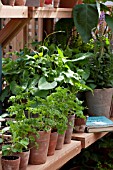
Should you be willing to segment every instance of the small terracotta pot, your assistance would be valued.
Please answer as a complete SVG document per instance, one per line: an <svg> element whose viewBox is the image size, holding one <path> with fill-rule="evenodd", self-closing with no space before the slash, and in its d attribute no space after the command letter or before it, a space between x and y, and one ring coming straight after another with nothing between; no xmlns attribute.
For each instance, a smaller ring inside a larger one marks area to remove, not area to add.
<svg viewBox="0 0 113 170"><path fill-rule="evenodd" d="M58 134L58 137L56 147L55 149L58 150L62 149L64 143L65 133L64 131L64 134Z"/></svg>
<svg viewBox="0 0 113 170"><path fill-rule="evenodd" d="M8 5L8 0L1 0L2 4L4 5Z"/></svg>
<svg viewBox="0 0 113 170"><path fill-rule="evenodd" d="M26 0L15 0L15 5L18 6L25 6L26 2Z"/></svg>
<svg viewBox="0 0 113 170"><path fill-rule="evenodd" d="M58 133L56 132L51 132L50 137L50 139L48 151L48 156L50 156L54 155L57 142L58 137Z"/></svg>
<svg viewBox="0 0 113 170"><path fill-rule="evenodd" d="M40 7L44 7L45 1L46 0L40 0Z"/></svg>
<svg viewBox="0 0 113 170"><path fill-rule="evenodd" d="M39 7L40 5L40 0L26 0L26 6L30 6L31 8L31 6L35 7Z"/></svg>
<svg viewBox="0 0 113 170"><path fill-rule="evenodd" d="M84 132L85 130L86 124L86 120L82 118L75 118L74 127L74 132Z"/></svg>
<svg viewBox="0 0 113 170"><path fill-rule="evenodd" d="M20 158L21 157L15 156L2 156L1 158L2 170L19 170Z"/></svg>
<svg viewBox="0 0 113 170"><path fill-rule="evenodd" d="M9 4L8 5L14 6L15 4L15 0L9 0Z"/></svg>
<svg viewBox="0 0 113 170"><path fill-rule="evenodd" d="M58 8L60 5L60 0L54 0L54 8Z"/></svg>
<svg viewBox="0 0 113 170"><path fill-rule="evenodd" d="M82 2L82 0L60 0L60 7L63 8L73 8L75 5L83 3Z"/></svg>
<svg viewBox="0 0 113 170"><path fill-rule="evenodd" d="M19 156L20 158L20 163L19 170L26 170L27 168L27 166L28 164L30 151L28 150L26 151L24 151L20 153L14 153L15 156Z"/></svg>
<svg viewBox="0 0 113 170"><path fill-rule="evenodd" d="M75 115L69 115L68 118L68 125L65 135L64 143L67 144L71 143L71 138L73 130L74 125Z"/></svg>
<svg viewBox="0 0 113 170"><path fill-rule="evenodd" d="M44 131L39 131L40 138L39 136L39 138L34 134L32 134L33 138L34 136L35 142L30 143L29 147L31 148L30 151L29 164L35 165L44 164L46 162L47 158L48 149L49 145L50 135L51 131L46 132ZM35 144L36 142L38 146L38 149Z"/></svg>

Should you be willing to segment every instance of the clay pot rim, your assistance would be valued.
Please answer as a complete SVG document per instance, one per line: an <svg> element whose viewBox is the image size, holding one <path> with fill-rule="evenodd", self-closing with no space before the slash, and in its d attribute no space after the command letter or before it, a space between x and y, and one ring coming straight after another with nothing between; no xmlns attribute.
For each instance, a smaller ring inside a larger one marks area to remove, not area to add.
<svg viewBox="0 0 113 170"><path fill-rule="evenodd" d="M8 156L3 156L2 155L1 160L9 161L10 160L17 161L15 160L19 159L21 158L18 156L10 155ZM10 159L8 158L13 158L11 159ZM12 159L14 158L16 159Z"/></svg>

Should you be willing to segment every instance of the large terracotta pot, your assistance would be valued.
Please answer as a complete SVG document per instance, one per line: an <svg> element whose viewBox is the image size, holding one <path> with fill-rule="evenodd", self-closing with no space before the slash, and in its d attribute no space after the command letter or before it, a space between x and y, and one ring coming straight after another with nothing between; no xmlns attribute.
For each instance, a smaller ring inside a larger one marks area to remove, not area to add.
<svg viewBox="0 0 113 170"><path fill-rule="evenodd" d="M63 8L73 8L75 5L83 3L82 2L82 0L60 0L60 7Z"/></svg>
<svg viewBox="0 0 113 170"><path fill-rule="evenodd" d="M89 115L98 116L107 116L105 117L110 118L110 109L112 100L113 92L113 88L106 88L102 89L95 89L93 92L93 93L90 91L86 92L85 97L86 95L86 102L88 109L88 113Z"/></svg>
<svg viewBox="0 0 113 170"><path fill-rule="evenodd" d="M19 170L20 158L21 157L15 156L2 156L1 158L2 170Z"/></svg>
<svg viewBox="0 0 113 170"><path fill-rule="evenodd" d="M30 151L29 164L36 165L43 164L45 163L47 159L48 147L49 147L50 133L52 131L47 132L43 131L39 131L39 136L40 134L39 138L34 134L31 135L34 137L35 141L31 143L30 143L29 147L31 148ZM34 144L37 143L38 147Z"/></svg>

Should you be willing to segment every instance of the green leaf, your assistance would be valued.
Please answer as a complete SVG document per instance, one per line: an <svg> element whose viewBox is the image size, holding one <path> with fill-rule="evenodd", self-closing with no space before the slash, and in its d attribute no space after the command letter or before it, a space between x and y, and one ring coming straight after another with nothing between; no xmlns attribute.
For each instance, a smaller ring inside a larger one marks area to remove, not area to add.
<svg viewBox="0 0 113 170"><path fill-rule="evenodd" d="M55 81L51 83L47 82L45 77L41 77L39 80L38 87L40 90L47 90L55 88L57 86L57 82Z"/></svg>
<svg viewBox="0 0 113 170"><path fill-rule="evenodd" d="M105 16L105 20L109 27L110 27L112 31L113 33L113 17L109 16L111 15L106 14Z"/></svg>
<svg viewBox="0 0 113 170"><path fill-rule="evenodd" d="M9 86L6 86L6 88L2 90L2 92L0 96L0 101L2 101L2 103L5 99L5 98L9 96Z"/></svg>
<svg viewBox="0 0 113 170"><path fill-rule="evenodd" d="M3 139L1 137L0 139L0 143L3 143Z"/></svg>
<svg viewBox="0 0 113 170"><path fill-rule="evenodd" d="M18 85L17 85L16 81L12 81L10 84L10 90L11 90L13 94L17 94L21 92L22 91L22 87ZM24 86L23 85L23 87L24 87Z"/></svg>
<svg viewBox="0 0 113 170"><path fill-rule="evenodd" d="M80 5L76 5L73 9L73 17L75 26L77 29L77 30L80 34L84 42L86 43L90 40L92 36L91 33L92 29L96 27L98 23L98 17L99 19L98 12L96 4L78 4Z"/></svg>

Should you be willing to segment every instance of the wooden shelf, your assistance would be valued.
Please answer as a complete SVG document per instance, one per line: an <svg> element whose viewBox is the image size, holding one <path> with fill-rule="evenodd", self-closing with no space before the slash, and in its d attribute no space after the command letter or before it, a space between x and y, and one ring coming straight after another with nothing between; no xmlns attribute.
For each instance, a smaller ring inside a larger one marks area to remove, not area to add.
<svg viewBox="0 0 113 170"><path fill-rule="evenodd" d="M32 18L72 18L72 9L70 8L56 8L48 7L50 8L46 7L37 7L39 8L33 7L29 7L29 17Z"/></svg>
<svg viewBox="0 0 113 170"><path fill-rule="evenodd" d="M3 5L1 6L0 7L0 18L28 18L28 7L24 6L9 6Z"/></svg>
<svg viewBox="0 0 113 170"><path fill-rule="evenodd" d="M81 142L79 141L73 141L69 144L64 144L62 149L60 150L56 150L54 155L52 156L48 156L47 161L45 164L37 165L28 165L28 166L27 170L53 170L53 169L55 170L59 168L72 158L81 152Z"/></svg>
<svg viewBox="0 0 113 170"><path fill-rule="evenodd" d="M60 8L44 7L35 7L19 6L9 6L4 5L0 6L0 18L29 18L27 17L32 18L72 18L72 9L70 8Z"/></svg>
<svg viewBox="0 0 113 170"><path fill-rule="evenodd" d="M81 141L82 148L86 148L92 144L96 141L104 136L110 132L99 132L97 133L73 133L72 135L72 139L75 140Z"/></svg>

